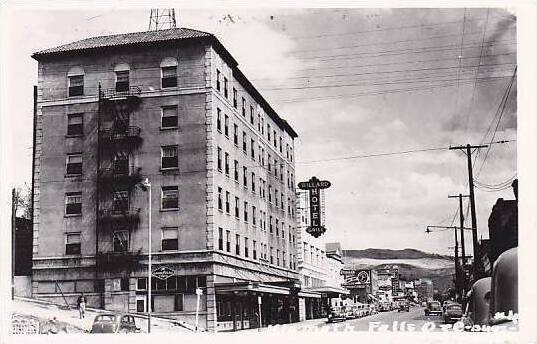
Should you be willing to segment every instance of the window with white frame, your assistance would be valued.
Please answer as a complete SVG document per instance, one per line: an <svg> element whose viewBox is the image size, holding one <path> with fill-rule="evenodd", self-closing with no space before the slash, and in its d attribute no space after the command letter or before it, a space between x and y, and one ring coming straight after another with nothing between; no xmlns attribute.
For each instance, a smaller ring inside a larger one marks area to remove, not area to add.
<svg viewBox="0 0 537 344"><path fill-rule="evenodd" d="M177 128L178 126L178 108L175 104L174 106L168 106L162 107L162 111L161 126L163 128Z"/></svg>
<svg viewBox="0 0 537 344"><path fill-rule="evenodd" d="M81 254L81 233L66 233L65 236L65 254L68 255L72 255Z"/></svg>
<svg viewBox="0 0 537 344"><path fill-rule="evenodd" d="M84 94L84 70L80 67L74 67L69 70L68 75L68 96L71 97L76 96L80 96Z"/></svg>
<svg viewBox="0 0 537 344"><path fill-rule="evenodd" d="M75 153L67 155L66 160L66 174L69 175L81 175L82 173L82 154L80 153Z"/></svg>
<svg viewBox="0 0 537 344"><path fill-rule="evenodd" d="M119 63L121 64L116 65L114 69L116 81L115 84L115 88L116 92L125 92L129 90L130 85L129 80L130 68L128 64L124 63Z"/></svg>
<svg viewBox="0 0 537 344"><path fill-rule="evenodd" d="M176 59L170 57L165 59L160 63L161 73L161 88L177 87L177 68L178 64Z"/></svg>
<svg viewBox="0 0 537 344"><path fill-rule="evenodd" d="M176 227L163 227L162 230L162 240L161 245L162 247L162 251L173 250L178 250L178 228Z"/></svg>
<svg viewBox="0 0 537 344"><path fill-rule="evenodd" d="M66 194L65 203L65 214L68 215L78 215L82 214L82 193L80 192L70 192Z"/></svg>
<svg viewBox="0 0 537 344"><path fill-rule="evenodd" d="M161 147L161 167L164 168L177 168L178 166L178 147L177 145L173 145L171 146L165 146Z"/></svg>
<svg viewBox="0 0 537 344"><path fill-rule="evenodd" d="M83 115L82 113L78 113L76 114L68 114L67 117L67 135L70 136L79 136L83 135Z"/></svg>
<svg viewBox="0 0 537 344"><path fill-rule="evenodd" d="M179 208L178 204L179 198L178 186L163 186L162 189L162 201L161 205L162 209L177 209Z"/></svg>

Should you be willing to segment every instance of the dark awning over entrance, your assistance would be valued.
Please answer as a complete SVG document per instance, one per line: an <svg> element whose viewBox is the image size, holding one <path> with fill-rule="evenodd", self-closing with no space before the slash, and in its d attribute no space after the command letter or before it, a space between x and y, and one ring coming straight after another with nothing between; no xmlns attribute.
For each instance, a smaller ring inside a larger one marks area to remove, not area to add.
<svg viewBox="0 0 537 344"><path fill-rule="evenodd" d="M265 293L286 295L290 295L290 289L285 287L278 286L260 283L254 282L236 282L234 283L215 283L215 288L216 294L232 294L238 292L244 292Z"/></svg>

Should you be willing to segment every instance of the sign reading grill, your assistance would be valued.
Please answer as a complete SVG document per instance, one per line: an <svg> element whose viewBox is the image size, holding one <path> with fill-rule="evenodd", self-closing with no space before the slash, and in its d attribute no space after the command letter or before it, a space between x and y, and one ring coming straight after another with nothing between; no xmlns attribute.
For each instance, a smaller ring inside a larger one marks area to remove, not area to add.
<svg viewBox="0 0 537 344"><path fill-rule="evenodd" d="M175 273L172 269L171 269L167 267L159 267L152 272L152 276L162 280L166 280L170 277L176 274Z"/></svg>
<svg viewBox="0 0 537 344"><path fill-rule="evenodd" d="M310 180L306 182L302 182L298 183L298 187L303 190L309 190L310 218L310 225L305 231L316 238L325 233L326 229L323 225L321 219L321 203L320 190L325 189L331 186L331 183L328 181L322 181L318 179L314 175Z"/></svg>

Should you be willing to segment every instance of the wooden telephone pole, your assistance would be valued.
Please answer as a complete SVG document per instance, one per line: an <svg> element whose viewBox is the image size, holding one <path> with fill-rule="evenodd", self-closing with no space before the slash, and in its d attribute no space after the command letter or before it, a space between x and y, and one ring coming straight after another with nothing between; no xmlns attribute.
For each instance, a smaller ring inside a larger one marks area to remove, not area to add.
<svg viewBox="0 0 537 344"><path fill-rule="evenodd" d="M466 258L465 247L464 224L464 219L463 208L462 197L469 197L469 195L464 195L460 194L458 195L449 195L448 198L459 198L460 231L461 243L462 265L462 287L463 295L466 290L467 285L466 284Z"/></svg>
<svg viewBox="0 0 537 344"><path fill-rule="evenodd" d="M474 260L473 266L474 278L473 276L474 281L480 278L483 270L481 265L481 258L479 252L479 248L477 228L477 224L475 207L474 186L473 178L472 161L472 149L476 149L485 148L489 145L472 145L468 144L465 146L459 146L449 147L450 150L460 149L466 151L468 169L469 191L470 204L472 223L473 254Z"/></svg>

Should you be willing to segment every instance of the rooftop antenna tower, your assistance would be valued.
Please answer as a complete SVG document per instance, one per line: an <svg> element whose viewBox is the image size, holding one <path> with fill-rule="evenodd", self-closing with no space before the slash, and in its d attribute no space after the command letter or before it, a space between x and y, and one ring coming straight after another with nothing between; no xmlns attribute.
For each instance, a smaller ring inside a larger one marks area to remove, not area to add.
<svg viewBox="0 0 537 344"><path fill-rule="evenodd" d="M156 31L166 29L172 29L176 28L175 12L173 8L171 9L151 9L150 19L148 31Z"/></svg>

